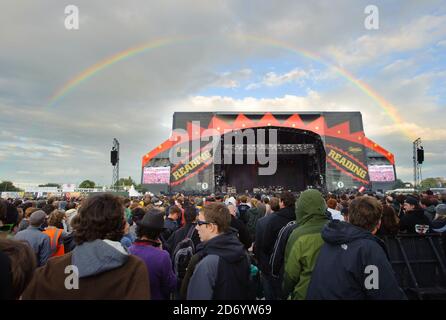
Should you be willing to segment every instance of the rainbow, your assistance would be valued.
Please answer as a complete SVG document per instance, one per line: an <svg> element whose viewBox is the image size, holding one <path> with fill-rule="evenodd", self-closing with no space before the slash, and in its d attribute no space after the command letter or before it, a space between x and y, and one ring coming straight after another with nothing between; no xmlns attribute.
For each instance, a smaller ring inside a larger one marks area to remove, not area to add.
<svg viewBox="0 0 446 320"><path fill-rule="evenodd" d="M286 50L317 62L329 68L333 68L336 72L355 86L372 99L390 118L405 135L412 140L414 137L413 133L406 129L403 125L404 121L399 115L397 108L380 95L367 84L358 79L347 70L333 64L313 53L305 50L296 48L286 43L273 39L251 35L241 34L237 34L234 39L257 43ZM141 45L129 48L105 59L91 66L83 71L67 82L55 92L49 99L48 106L53 106L70 92L84 82L103 70L119 62L150 50L180 43L186 43L195 40L204 38L192 37L176 37L157 39Z"/></svg>
<svg viewBox="0 0 446 320"><path fill-rule="evenodd" d="M347 70L328 62L328 61L313 53L302 49L298 49L286 43L273 39L271 39L249 35L243 35L240 37L250 41L257 42L265 45L269 45L295 53L322 64L329 68L331 68L359 89L377 103L378 106L383 110L405 135L407 137L412 140L415 138L413 133L405 128L404 121L399 114L397 108L380 95L366 83L358 79Z"/></svg>
<svg viewBox="0 0 446 320"><path fill-rule="evenodd" d="M191 41L194 37L173 37L171 38L166 38L154 40L148 43L129 48L105 59L87 68L68 81L61 87L55 91L53 95L49 98L48 103L50 107L55 105L59 101L81 84L103 70L119 62L130 58L136 55L155 49L167 46Z"/></svg>

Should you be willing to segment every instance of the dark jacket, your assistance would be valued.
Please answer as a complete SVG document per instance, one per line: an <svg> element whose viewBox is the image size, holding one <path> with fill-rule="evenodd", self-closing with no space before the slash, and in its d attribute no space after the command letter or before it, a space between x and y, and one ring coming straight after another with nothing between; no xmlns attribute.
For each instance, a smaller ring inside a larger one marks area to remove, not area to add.
<svg viewBox="0 0 446 320"><path fill-rule="evenodd" d="M252 244L252 239L245 224L239 219L233 216L231 216L231 221L230 226L235 229L236 229L238 233L238 237L240 241L248 251Z"/></svg>
<svg viewBox="0 0 446 320"><path fill-rule="evenodd" d="M178 229L178 225L176 221L175 221L170 218L166 218L164 222L164 226L165 230L161 233L161 240L164 242L162 243L167 242L167 241L172 234Z"/></svg>
<svg viewBox="0 0 446 320"><path fill-rule="evenodd" d="M255 233L257 221L265 215L266 207L262 204L259 203L257 207L250 208L247 212L247 219L248 221L247 226L251 239L255 240Z"/></svg>
<svg viewBox="0 0 446 320"><path fill-rule="evenodd" d="M250 260L243 246L237 238L234 232L219 235L204 243L201 255L202 259L196 266L188 286L187 295L187 300L237 300L250 298Z"/></svg>
<svg viewBox="0 0 446 320"><path fill-rule="evenodd" d="M419 233L416 230L416 226L419 226L424 225L429 227L430 223L429 219L425 216L423 208L418 210L415 210L407 212L401 217L400 224L400 231L403 231L411 234L415 233Z"/></svg>
<svg viewBox="0 0 446 320"><path fill-rule="evenodd" d="M105 299L150 299L150 284L146 266L140 258L121 252L116 248L120 246L119 242L113 242L115 247L102 240L96 240L76 246L72 251L62 256L50 258L45 266L37 269L33 278L23 294L22 298L26 300L46 299L44 300L58 299L62 300L69 299L79 300L84 299L88 300ZM74 270L66 269L69 266L75 266L78 271L78 288L73 287L67 289L66 285L74 286L76 282L72 280L77 276Z"/></svg>
<svg viewBox="0 0 446 320"><path fill-rule="evenodd" d="M179 243L186 238L187 234L191 228L195 228L195 224L186 224L186 225L182 227L177 230L169 237L167 241L164 245L164 249L168 251L172 258L173 252L178 244ZM200 237L199 239L198 231L195 230L192 234L191 238L195 246L196 247L200 242Z"/></svg>
<svg viewBox="0 0 446 320"><path fill-rule="evenodd" d="M322 237L325 242L318 257L316 265L313 271L306 299L366 300L406 299L405 295L398 285L383 242L366 230L345 222L331 221L322 229ZM376 283L371 278L376 271ZM375 283L378 288L374 288Z"/></svg>
<svg viewBox="0 0 446 320"><path fill-rule="evenodd" d="M278 211L265 216L257 221L256 230L256 240L254 248L254 252L257 260L259 269L265 274L270 274L269 260L273 250L276 239L281 228L291 221L296 219L294 206L292 207L283 208Z"/></svg>
<svg viewBox="0 0 446 320"><path fill-rule="evenodd" d="M237 207L238 211L238 218L243 222L246 224L248 223L248 218L247 211L251 208L246 203L242 203Z"/></svg>

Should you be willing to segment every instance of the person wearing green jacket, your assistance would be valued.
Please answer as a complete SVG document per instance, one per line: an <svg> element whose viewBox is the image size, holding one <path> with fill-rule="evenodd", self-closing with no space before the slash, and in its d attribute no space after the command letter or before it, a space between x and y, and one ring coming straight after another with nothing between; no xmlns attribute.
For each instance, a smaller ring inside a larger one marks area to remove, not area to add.
<svg viewBox="0 0 446 320"><path fill-rule="evenodd" d="M314 268L321 248L324 242L321 236L322 229L329 220L326 214L326 204L321 193L314 189L310 189L303 192L296 202L296 221L298 226L289 237L285 251L285 265L283 285L283 294L290 299L297 300L301 300L305 299L312 272Z"/></svg>

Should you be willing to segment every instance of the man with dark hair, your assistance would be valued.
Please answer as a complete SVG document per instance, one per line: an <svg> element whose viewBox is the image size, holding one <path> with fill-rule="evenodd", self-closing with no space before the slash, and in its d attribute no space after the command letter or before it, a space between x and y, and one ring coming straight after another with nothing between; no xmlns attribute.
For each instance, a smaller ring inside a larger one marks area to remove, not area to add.
<svg viewBox="0 0 446 320"><path fill-rule="evenodd" d="M127 252L119 241L123 236L125 225L124 207L120 198L110 194L102 194L89 197L82 204L77 215L73 219L73 228L75 232L75 240L77 245L73 250L63 256L51 258L44 267L37 270L30 284L23 294L23 299L87 299L91 300L102 299L150 299L149 280L147 270L143 261Z"/></svg>
<svg viewBox="0 0 446 320"><path fill-rule="evenodd" d="M262 283L264 290L266 300L274 300L281 297L281 279L277 279L272 277L269 263L273 250L275 242L278 236L279 231L289 222L295 220L295 197L290 192L285 192L280 195L279 205L280 210L274 212L259 219L256 226L256 241L254 245L254 252L258 262L258 266L261 272ZM273 201L276 198L271 198L271 206L273 210L275 209Z"/></svg>
<svg viewBox="0 0 446 320"><path fill-rule="evenodd" d="M240 205L237 207L238 211L238 217L245 225L248 223L248 219L247 212L250 208L250 207L247 203L247 196L244 195L240 197Z"/></svg>
<svg viewBox="0 0 446 320"><path fill-rule="evenodd" d="M227 205L229 211L231 215L231 221L230 226L235 229L237 230L239 240L244 246L247 251L252 245L252 240L248 230L247 226L236 217L236 206L231 203Z"/></svg>
<svg viewBox="0 0 446 320"><path fill-rule="evenodd" d="M169 238L178 228L177 220L181 217L182 213L182 210L177 206L173 206L171 207L170 207L168 215L164 222L164 224L165 230L161 233L161 238L163 242L166 242Z"/></svg>
<svg viewBox="0 0 446 320"><path fill-rule="evenodd" d="M306 298L311 299L364 300L405 299L405 295L399 287L391 265L388 259L384 243L375 235L380 226L382 211L382 206L375 198L364 196L353 200L349 207L349 223L334 220L329 222L322 231L322 237L325 243L322 247L312 274Z"/></svg>
<svg viewBox="0 0 446 320"><path fill-rule="evenodd" d="M178 243L185 239L187 235L192 228L195 228L195 223L197 216L197 210L194 206L189 206L185 208L184 216L185 218L185 225L182 227L174 231L172 235L168 238L165 244L165 249L172 255ZM191 233L192 234L191 238L195 246L195 247L200 243L200 239L196 230Z"/></svg>
<svg viewBox="0 0 446 320"><path fill-rule="evenodd" d="M424 210L420 207L419 200L414 196L408 195L404 202L404 213L400 220L400 231L409 233L413 233L424 234L429 232L430 219L426 216Z"/></svg>
<svg viewBox="0 0 446 320"><path fill-rule="evenodd" d="M250 263L249 258L245 251L243 246L237 238L234 232L230 232L230 223L231 217L229 212L225 205L220 203L212 203L205 206L202 212L200 210L196 228L203 243L203 249L195 255L201 255L202 258L195 267L188 286L187 295L187 300L237 300L250 298Z"/></svg>
<svg viewBox="0 0 446 320"><path fill-rule="evenodd" d="M420 206L424 211L425 216L429 219L430 223L435 217L436 211L435 209L438 204L438 201L432 196L425 196L427 197L423 197L420 201Z"/></svg>

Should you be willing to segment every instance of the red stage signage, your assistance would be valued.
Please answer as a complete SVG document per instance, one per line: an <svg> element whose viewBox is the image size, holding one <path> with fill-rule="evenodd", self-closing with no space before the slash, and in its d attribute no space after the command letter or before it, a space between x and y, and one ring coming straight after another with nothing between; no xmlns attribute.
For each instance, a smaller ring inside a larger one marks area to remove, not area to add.
<svg viewBox="0 0 446 320"><path fill-rule="evenodd" d="M367 176L368 171L366 166L361 162L353 156L345 151L336 147L332 145L326 145L327 155L326 160L338 169L351 177L356 180L364 183L369 185L369 181L365 180Z"/></svg>

